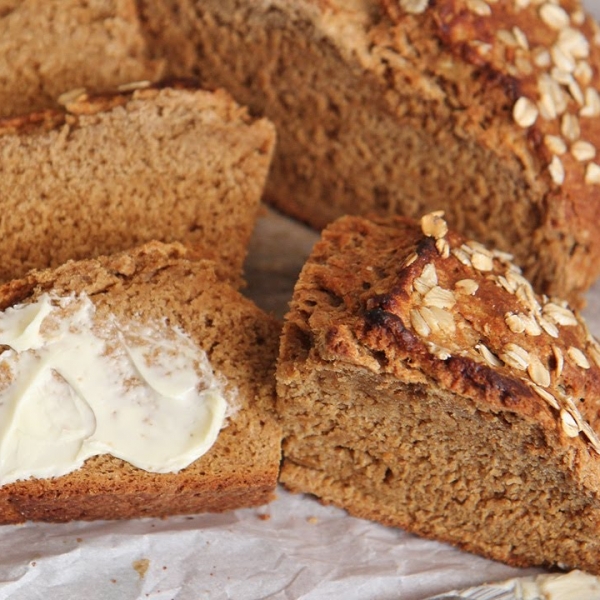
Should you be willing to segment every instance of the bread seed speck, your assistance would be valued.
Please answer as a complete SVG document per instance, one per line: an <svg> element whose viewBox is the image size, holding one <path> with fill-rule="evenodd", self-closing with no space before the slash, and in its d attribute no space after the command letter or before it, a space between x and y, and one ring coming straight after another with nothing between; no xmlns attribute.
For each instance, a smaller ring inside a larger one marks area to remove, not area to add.
<svg viewBox="0 0 600 600"><path fill-rule="evenodd" d="M502 361L485 345L482 343L478 343L475 347L479 352L484 359L487 364L493 367L499 367L503 365Z"/></svg>
<svg viewBox="0 0 600 600"><path fill-rule="evenodd" d="M527 372L533 382L540 386L545 388L549 386L551 382L550 372L542 363L538 357L534 355L530 355L530 360L527 368Z"/></svg>
<svg viewBox="0 0 600 600"><path fill-rule="evenodd" d="M559 325L566 326L577 326L578 322L573 312L569 309L553 302L547 302L543 307L543 315L550 320Z"/></svg>
<svg viewBox="0 0 600 600"><path fill-rule="evenodd" d="M508 313L505 316L505 321L509 329L514 333L519 334L525 332L525 325L522 320L518 314Z"/></svg>
<svg viewBox="0 0 600 600"><path fill-rule="evenodd" d="M480 16L491 16L492 13L491 8L484 0L466 0L466 4L467 8L476 14Z"/></svg>
<svg viewBox="0 0 600 600"><path fill-rule="evenodd" d="M528 39L526 35L520 28L515 26L512 30L512 32L517 43L521 48L525 50L529 50L529 44Z"/></svg>
<svg viewBox="0 0 600 600"><path fill-rule="evenodd" d="M557 43L564 53L579 59L587 58L589 55L589 44L586 38L582 32L574 28L568 27L559 32Z"/></svg>
<svg viewBox="0 0 600 600"><path fill-rule="evenodd" d="M414 253L409 256L404 264L405 267L407 267L414 263L418 258L418 254L416 253Z"/></svg>
<svg viewBox="0 0 600 600"><path fill-rule="evenodd" d="M500 355L501 360L508 365L519 370L525 371L529 365L529 353L519 345L512 343L504 345L503 351Z"/></svg>
<svg viewBox="0 0 600 600"><path fill-rule="evenodd" d="M555 370L555 374L557 379L562 375L564 364L564 356L561 349L553 344L552 349L556 364Z"/></svg>
<svg viewBox="0 0 600 600"><path fill-rule="evenodd" d="M584 86L588 86L592 80L593 74L592 68L588 62L584 60L582 60L577 63L574 73L574 76L580 84Z"/></svg>
<svg viewBox="0 0 600 600"><path fill-rule="evenodd" d="M586 370L590 368L590 364L587 358L583 352L578 348L572 346L568 348L567 353L568 357L572 360L575 365L581 368Z"/></svg>
<svg viewBox="0 0 600 600"><path fill-rule="evenodd" d="M546 401L553 409L559 410L560 406L558 402L555 397L546 390L534 383L530 383L530 386L536 394Z"/></svg>
<svg viewBox="0 0 600 600"><path fill-rule="evenodd" d="M600 115L600 96L596 90L592 87L588 87L584 93L585 99L585 103L584 107L580 111L580 116L585 117L595 117Z"/></svg>
<svg viewBox="0 0 600 600"><path fill-rule="evenodd" d="M420 312L416 309L412 309L410 312L410 318L411 324L414 330L422 337L426 337L430 335L431 331L430 327L427 324Z"/></svg>
<svg viewBox="0 0 600 600"><path fill-rule="evenodd" d="M600 166L595 163L589 163L586 168L585 177L585 183L589 185L600 185Z"/></svg>
<svg viewBox="0 0 600 600"><path fill-rule="evenodd" d="M424 235L438 239L442 238L448 233L448 227L446 221L443 219L444 211L436 211L425 215L421 219L421 228Z"/></svg>
<svg viewBox="0 0 600 600"><path fill-rule="evenodd" d="M565 142L561 137L553 135L546 135L544 138L544 142L546 146L551 153L555 155L560 155L564 154L567 150L567 146Z"/></svg>
<svg viewBox="0 0 600 600"><path fill-rule="evenodd" d="M594 159L596 155L596 148L590 143L585 141L579 140L574 143L571 148L571 152L575 159L581 162L588 161Z"/></svg>
<svg viewBox="0 0 600 600"><path fill-rule="evenodd" d="M429 263L424 267L420 276L413 281L413 287L421 295L425 294L432 288L438 284L437 272L433 263Z"/></svg>
<svg viewBox="0 0 600 600"><path fill-rule="evenodd" d="M538 321L542 329L549 335L554 338L559 338L559 333L558 328L551 322L543 317L538 317Z"/></svg>
<svg viewBox="0 0 600 600"><path fill-rule="evenodd" d="M537 119L539 113L538 109L532 101L525 97L522 97L518 99L513 108L513 117L515 121L520 127L525 128L529 127L534 124Z"/></svg>
<svg viewBox="0 0 600 600"><path fill-rule="evenodd" d="M548 68L551 64L551 58L549 53L546 49L542 48L537 48L533 53L533 60L535 65L541 68Z"/></svg>
<svg viewBox="0 0 600 600"><path fill-rule="evenodd" d="M585 420L582 424L582 428L581 431L588 440L596 452L596 453L600 454L600 440L597 435L593 428Z"/></svg>
<svg viewBox="0 0 600 600"><path fill-rule="evenodd" d="M460 248L451 248L451 254L455 256L462 264L468 267L472 266L471 260L469 254Z"/></svg>
<svg viewBox="0 0 600 600"><path fill-rule="evenodd" d="M550 53L552 60L553 64L559 69L570 73L574 72L576 65L574 58L565 52L563 50L557 43L550 49Z"/></svg>
<svg viewBox="0 0 600 600"><path fill-rule="evenodd" d="M566 139L570 141L574 141L578 139L580 135L580 127L578 118L574 115L566 112L563 116L561 123L561 133Z"/></svg>
<svg viewBox="0 0 600 600"><path fill-rule="evenodd" d="M479 288L479 284L475 280L471 279L465 279L455 282L455 289L459 291L468 295L474 295Z"/></svg>
<svg viewBox="0 0 600 600"><path fill-rule="evenodd" d="M563 165L561 161L558 156L554 156L548 168L552 179L555 184L560 185L564 182L565 173Z"/></svg>
<svg viewBox="0 0 600 600"><path fill-rule="evenodd" d="M539 14L543 22L552 29L559 30L568 26L570 22L570 18L567 12L560 6L546 2L539 8Z"/></svg>
<svg viewBox="0 0 600 600"><path fill-rule="evenodd" d="M471 260L472 266L476 269L483 272L492 271L493 269L493 259L486 255L480 252L476 252L472 255Z"/></svg>
<svg viewBox="0 0 600 600"><path fill-rule="evenodd" d="M426 306L432 307L436 307L444 309L451 309L456 303L456 299L452 291L443 288L439 286L434 286L424 295L423 301Z"/></svg>
<svg viewBox="0 0 600 600"><path fill-rule="evenodd" d="M400 7L408 13L413 14L418 14L423 13L427 8L430 0L399 0Z"/></svg>
<svg viewBox="0 0 600 600"><path fill-rule="evenodd" d="M573 438L577 437L579 433L579 428L574 418L563 408L560 413L561 421L561 425L564 432L568 437Z"/></svg>
<svg viewBox="0 0 600 600"><path fill-rule="evenodd" d="M533 317L529 315L521 314L519 316L524 324L525 332L528 335L533 336L537 336L541 335L542 331L541 327Z"/></svg>
<svg viewBox="0 0 600 600"><path fill-rule="evenodd" d="M450 246L448 242L445 238L440 238L436 240L435 245L438 252L443 259L450 257Z"/></svg>

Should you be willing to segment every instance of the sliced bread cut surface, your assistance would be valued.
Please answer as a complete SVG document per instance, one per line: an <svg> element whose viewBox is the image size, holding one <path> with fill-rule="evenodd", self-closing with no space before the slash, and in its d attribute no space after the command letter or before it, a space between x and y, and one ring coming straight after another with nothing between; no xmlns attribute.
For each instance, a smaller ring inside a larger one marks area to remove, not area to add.
<svg viewBox="0 0 600 600"><path fill-rule="evenodd" d="M284 428L282 481L291 491L311 493L356 515L457 545L461 548L517 566L543 565L577 567L599 574L600 542L600 349L584 324L563 302L537 296L507 255L450 233L441 215L428 215L421 224L400 217L369 220L346 216L326 228L300 276L284 326L277 373L278 407Z"/></svg>
<svg viewBox="0 0 600 600"><path fill-rule="evenodd" d="M180 241L196 248L199 254L219 262L219 271L234 279L240 275L248 241L254 225L274 145L274 129L267 120L253 120L224 92L208 92L180 87L139 89L132 92L92 97L78 91L67 101L64 110L48 111L0 121L0 196L3 202L0 223L0 251L4 258L0 267L0 280L6 281L23 275L30 268L56 267L69 259L81 259L119 251L156 239L165 242Z"/></svg>
<svg viewBox="0 0 600 600"><path fill-rule="evenodd" d="M71 89L83 87L99 92L134 81L149 80L153 81L161 76L162 62L150 60L145 40L142 35L133 0L95 0L91 2L83 0L4 0L0 8L0 117L13 116L56 106L58 97Z"/></svg>
<svg viewBox="0 0 600 600"><path fill-rule="evenodd" d="M61 476L20 480L0 487L0 523L13 523L28 520L58 521L129 518L209 511L214 512L262 504L272 499L278 473L280 457L280 429L274 417L274 367L278 346L279 324L217 277L212 261L188 261L183 245L151 243L131 251L90 260L71 262L54 270L37 271L0 287L0 305L3 311L19 305L31 305L47 293L56 298L88 296L100 316L114 318L121 324L133 322L143 326L159 322L178 329L204 351L216 376L222 380L228 395L234 398L231 414L212 447L190 465L176 472L149 472L108 454L90 457L81 468ZM170 368L177 369L177 356L171 364L160 365L167 374ZM2 357L2 373L6 373L9 357L5 352Z"/></svg>
<svg viewBox="0 0 600 600"><path fill-rule="evenodd" d="M225 87L255 114L267 115L278 127L279 141L266 196L279 209L319 228L343 214L398 214L416 217L433 210L444 209L449 224L469 237L513 253L530 280L544 293L576 296L585 290L599 273L600 167L596 152L600 146L600 49L596 42L597 25L574 0L551 3L509 1L495 2L460 0L427 1L363 0L350 2L306 0L273 0L258 3L245 0L138 0L145 29L157 57L166 57L168 73L198 76L204 85Z"/></svg>

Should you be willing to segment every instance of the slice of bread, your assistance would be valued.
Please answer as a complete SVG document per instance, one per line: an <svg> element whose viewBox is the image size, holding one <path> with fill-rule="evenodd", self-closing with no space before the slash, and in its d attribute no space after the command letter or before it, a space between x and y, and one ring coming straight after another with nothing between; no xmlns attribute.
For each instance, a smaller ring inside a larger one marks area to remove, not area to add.
<svg viewBox="0 0 600 600"><path fill-rule="evenodd" d="M574 0L559 3L470 0L371 0L359 1L275 0L257 3L245 0L138 0L150 45L158 57L166 57L170 74L198 76L204 85L226 87L240 103L271 119L278 128L279 142L265 196L279 209L319 228L343 214L399 214L416 217L441 207L451 225L468 236L514 254L529 279L544 293L575 298L600 274L600 162L597 155L600 144L600 48L596 42L597 25Z"/></svg>
<svg viewBox="0 0 600 600"><path fill-rule="evenodd" d="M299 277L283 332L277 373L279 409L284 427L282 481L291 491L311 493L356 515L457 545L463 549L517 566L543 565L577 567L600 574L600 347L587 330L585 323L562 302L535 295L530 285L505 253L489 250L450 231L440 215L428 215L419 223L398 217L370 219L344 216L326 229Z"/></svg>
<svg viewBox="0 0 600 600"><path fill-rule="evenodd" d="M146 89L92 97L78 91L64 99L64 110L52 110L0 121L0 196L3 202L0 223L1 282L22 276L30 268L56 267L69 259L80 259L116 252L156 239L164 242L181 241L195 248L199 255L216 260L220 273L239 279L270 163L275 137L273 126L266 120L254 120L224 92L207 92L178 86Z"/></svg>
<svg viewBox="0 0 600 600"><path fill-rule="evenodd" d="M0 306L3 311L18 304L32 304L45 293L58 297L88 295L100 315L112 314L119 323L133 322L143 325L158 321L179 329L205 351L215 374L226 382L227 391L235 395L235 409L212 447L191 465L176 473L148 472L107 454L89 458L82 468L62 476L19 481L0 486L0 523L34 520L56 521L129 518L209 511L217 512L264 503L272 499L279 469L281 432L274 416L274 367L278 346L279 324L215 275L213 262L187 260L185 248L178 244L166 245L154 242L124 253L83 261L70 262L56 269L31 272L25 278L0 286ZM7 365L3 356L3 374Z"/></svg>
<svg viewBox="0 0 600 600"><path fill-rule="evenodd" d="M83 0L3 0L0 10L0 117L14 116L55 106L57 98L63 93L78 87L83 87L100 92L132 81L157 80L162 72L162 62L149 59L146 43L141 33L134 0L97 0L90 2Z"/></svg>

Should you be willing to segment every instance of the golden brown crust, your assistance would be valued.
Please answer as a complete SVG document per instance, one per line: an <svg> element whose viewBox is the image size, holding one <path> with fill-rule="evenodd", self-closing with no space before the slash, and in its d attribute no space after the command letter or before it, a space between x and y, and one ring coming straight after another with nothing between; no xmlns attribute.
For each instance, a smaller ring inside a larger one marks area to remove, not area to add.
<svg viewBox="0 0 600 600"><path fill-rule="evenodd" d="M284 422L284 462L280 480L293 491L310 492L357 515L453 543L474 552L519 566L563 563L597 572L597 538L600 519L600 443L597 433L600 422L600 348L578 316L563 301L537 296L504 252L491 251L447 229L439 215L428 215L420 225L408 219L343 217L327 228L301 273L284 327L277 373L279 408ZM564 541L564 527L571 527L570 539Z"/></svg>
<svg viewBox="0 0 600 600"><path fill-rule="evenodd" d="M180 327L205 350L216 373L226 378L229 389L238 391L239 409L219 435L216 444L202 457L177 474L147 473L109 455L90 458L81 469L58 478L18 482L0 487L0 520L7 523L28 520L116 519L209 511L216 512L264 503L272 499L279 469L280 431L272 415L274 398L273 372L280 325L216 277L214 264L209 261L189 261L183 245L151 243L129 252L87 261L71 262L55 270L31 272L26 278L0 286L0 305L4 308L19 303L34 301L40 294L51 291L56 294L87 293L99 311L109 311L123 318L142 320L166 319L169 324Z"/></svg>

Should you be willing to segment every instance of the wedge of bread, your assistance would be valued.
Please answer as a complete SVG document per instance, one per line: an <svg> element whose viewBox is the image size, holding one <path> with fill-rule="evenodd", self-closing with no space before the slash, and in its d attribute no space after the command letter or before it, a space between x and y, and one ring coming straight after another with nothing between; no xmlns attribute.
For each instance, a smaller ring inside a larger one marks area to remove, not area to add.
<svg viewBox="0 0 600 600"><path fill-rule="evenodd" d="M600 96L600 50L596 41L597 26L576 0L541 2L466 0L366 0L362 1L273 0L258 3L247 0L138 0L145 31L156 57L166 57L168 73L198 76L204 85L225 87L255 114L267 115L278 127L279 142L266 197L281 210L319 228L343 214L399 214L417 217L431 210L444 209L449 224L469 237L510 252L540 292L577 298L600 273L600 236L596 235L600 214Z"/></svg>
<svg viewBox="0 0 600 600"><path fill-rule="evenodd" d="M420 223L398 217L372 219L345 216L326 228L300 276L284 327L277 373L278 407L284 426L282 482L293 491L311 493L356 515L457 545L463 549L517 566L568 566L600 574L600 348L582 320L562 301L538 296L506 253L490 250L449 230L440 213L426 215Z"/></svg>
<svg viewBox="0 0 600 600"><path fill-rule="evenodd" d="M82 261L72 261L54 270L37 271L0 287L2 315L34 305L46 296L57 306L70 306L68 300L87 298L93 305L94 328L110 321L117 324L117 334L105 338L106 352L98 354L87 375L98 372L103 359L114 355L117 341L135 325L142 332L158 327L158 331L175 331L204 353L228 403L228 416L213 445L190 465L172 472L160 472L160 464L148 471L105 452L88 458L82 466L58 476L19 478L0 487L0 523L13 523L28 520L56 521L129 518L227 510L265 503L272 498L277 479L280 457L280 429L274 417L274 367L278 346L279 324L217 277L212 261L188 261L184 247L178 244L167 245L154 242L123 253ZM167 379L169 391L175 384L187 345L180 340L172 349L171 360L160 362L162 349L150 347L145 356ZM3 402L14 402L7 374L15 363L15 352L4 344L0 362ZM3 420L1 472L5 474L8 452L6 432L8 425ZM63 412L70 395L65 393L49 414L51 420ZM119 443L138 436L138 423L133 422L130 432L118 439ZM115 414L133 409L124 400L112 398L117 404ZM167 417L151 416L160 428L169 426ZM98 386L109 393L111 376L105 377ZM75 367L84 359L85 347L73 361ZM81 326L73 319L67 322L69 332ZM53 325L42 322L41 331L52 330ZM1 317L0 336L5 336L5 321ZM33 419L28 430L44 425ZM40 363L42 350L31 350ZM11 420L27 409L18 407ZM51 392L42 388L41 399ZM71 430L59 427L62 436ZM135 377L125 385L136 385ZM168 343L160 337L156 343ZM97 418L96 430L102 426Z"/></svg>

